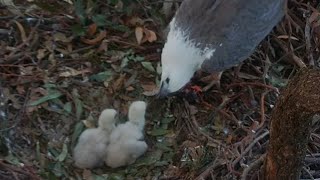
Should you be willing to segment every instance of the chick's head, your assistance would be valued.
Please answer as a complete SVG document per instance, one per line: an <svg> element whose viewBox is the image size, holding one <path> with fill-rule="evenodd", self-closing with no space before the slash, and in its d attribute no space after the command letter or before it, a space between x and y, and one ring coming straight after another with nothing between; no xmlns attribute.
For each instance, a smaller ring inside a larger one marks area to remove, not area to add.
<svg viewBox="0 0 320 180"><path fill-rule="evenodd" d="M136 101L132 103L129 108L128 117L129 121L133 123L143 127L145 122L145 115L147 104L143 101Z"/></svg>
<svg viewBox="0 0 320 180"><path fill-rule="evenodd" d="M101 128L107 130L112 130L114 127L115 121L115 117L117 113L116 110L112 109L107 109L103 110L99 118L98 123L99 128Z"/></svg>

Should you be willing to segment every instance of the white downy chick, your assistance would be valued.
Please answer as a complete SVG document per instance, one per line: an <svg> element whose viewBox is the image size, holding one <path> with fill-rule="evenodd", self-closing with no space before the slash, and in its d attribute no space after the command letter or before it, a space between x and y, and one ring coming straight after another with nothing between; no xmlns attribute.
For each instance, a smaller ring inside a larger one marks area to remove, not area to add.
<svg viewBox="0 0 320 180"><path fill-rule="evenodd" d="M110 135L112 131L115 127L115 117L117 113L114 109L105 109L99 117L98 124L98 128L91 128L86 130L81 134L79 138L78 143L75 147L73 152L73 156L76 166L80 168L93 168L98 167L103 165L103 159L106 154L106 150L110 139Z"/></svg>
<svg viewBox="0 0 320 180"><path fill-rule="evenodd" d="M145 123L145 119L146 103L142 101L135 101L130 105L128 115L129 120L125 123L117 126L112 133L110 137L110 143L107 149L107 154L105 160L106 165L111 166L109 167L115 168L131 164L135 162L137 158L144 154L148 147L146 143L143 139L143 131Z"/></svg>

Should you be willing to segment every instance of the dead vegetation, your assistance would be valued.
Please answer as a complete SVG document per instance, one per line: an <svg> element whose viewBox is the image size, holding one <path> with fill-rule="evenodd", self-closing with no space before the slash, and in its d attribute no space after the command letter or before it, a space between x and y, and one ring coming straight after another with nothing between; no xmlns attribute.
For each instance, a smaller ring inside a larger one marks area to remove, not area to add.
<svg viewBox="0 0 320 180"><path fill-rule="evenodd" d="M13 4L8 1L1 1L0 10L0 88L1 92L0 101L1 136L0 141L0 179L131 179L139 177L146 179L156 178L161 179L230 179L235 178L256 179L268 145L270 115L281 90L300 67L319 66L320 5L317 1L297 0L289 0L287 13L284 19L262 43L253 55L240 66L226 71L222 76L221 89L215 88L204 93L189 92L182 97L175 97L165 100L159 100L151 96L159 81L160 67L160 53L163 41L162 31L168 22L161 10L163 1L143 0L73 1L66 0L50 1L39 0L17 1ZM96 169L92 171L78 169L73 166L71 153L77 139L84 128L94 126L101 110L105 108L114 108L118 110L122 119L126 116L129 102L135 100L146 100L149 104L147 115L146 140L149 147L147 154L129 167L112 170L108 168ZM313 121L309 144L301 178L320 178L319 156L320 130L319 121ZM193 83L202 86L207 85L195 78Z"/></svg>

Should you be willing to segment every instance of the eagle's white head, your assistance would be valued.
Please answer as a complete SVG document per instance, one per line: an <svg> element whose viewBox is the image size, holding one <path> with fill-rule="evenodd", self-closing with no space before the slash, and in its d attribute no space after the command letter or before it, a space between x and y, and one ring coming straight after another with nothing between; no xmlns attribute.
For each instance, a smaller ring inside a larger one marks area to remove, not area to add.
<svg viewBox="0 0 320 180"><path fill-rule="evenodd" d="M161 85L159 95L160 97L164 97L171 93L175 92L179 90L185 86L190 80L193 76L195 72L201 68L201 65L204 60L211 57L215 51L214 49L209 49L201 50L194 41L190 40L188 36L188 30L184 30L177 26L174 18L170 24L170 30L167 37L167 42L166 42L162 51L161 60L162 66Z"/></svg>

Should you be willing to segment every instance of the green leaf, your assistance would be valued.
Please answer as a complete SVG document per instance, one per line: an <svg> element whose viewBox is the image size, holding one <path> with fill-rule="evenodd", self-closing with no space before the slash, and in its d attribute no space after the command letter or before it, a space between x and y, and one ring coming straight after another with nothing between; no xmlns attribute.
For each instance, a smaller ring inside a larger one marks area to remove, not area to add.
<svg viewBox="0 0 320 180"><path fill-rule="evenodd" d="M49 172L48 176L48 180L58 180L58 176L57 178L54 173L50 172Z"/></svg>
<svg viewBox="0 0 320 180"><path fill-rule="evenodd" d="M53 167L52 172L53 172L55 176L60 177L63 175L63 167L61 163L62 162L57 162L59 163L55 163Z"/></svg>
<svg viewBox="0 0 320 180"><path fill-rule="evenodd" d="M124 32L129 32L130 30L127 26L123 25L119 24L121 25L115 25L111 27L112 29L117 31Z"/></svg>
<svg viewBox="0 0 320 180"><path fill-rule="evenodd" d="M157 63L156 71L158 75L161 75L162 71L161 63Z"/></svg>
<svg viewBox="0 0 320 180"><path fill-rule="evenodd" d="M159 161L155 163L154 166L158 166L156 167L163 166L167 166L169 164L168 161Z"/></svg>
<svg viewBox="0 0 320 180"><path fill-rule="evenodd" d="M98 175L94 174L93 173L92 178L95 180L104 180L107 179L103 176Z"/></svg>
<svg viewBox="0 0 320 180"><path fill-rule="evenodd" d="M266 78L271 82L269 83L273 84L271 85L279 88L285 87L287 85L288 81L286 79L282 79L276 76L270 76Z"/></svg>
<svg viewBox="0 0 320 180"><path fill-rule="evenodd" d="M42 86L47 89L57 88L57 85L49 83L47 83Z"/></svg>
<svg viewBox="0 0 320 180"><path fill-rule="evenodd" d="M140 62L145 60L145 58L141 56L134 56L133 59L135 62Z"/></svg>
<svg viewBox="0 0 320 180"><path fill-rule="evenodd" d="M167 134L169 131L165 129L159 128L155 129L153 129L150 133L151 136L161 136Z"/></svg>
<svg viewBox="0 0 320 180"><path fill-rule="evenodd" d="M36 143L36 157L37 161L39 161L40 163L41 157L40 144L38 140Z"/></svg>
<svg viewBox="0 0 320 180"><path fill-rule="evenodd" d="M157 143L156 146L157 148L163 150L164 152L173 151L171 147L170 149L165 143Z"/></svg>
<svg viewBox="0 0 320 180"><path fill-rule="evenodd" d="M105 72L101 72L97 74L90 76L89 79L95 81L99 82L103 82L109 79L113 76L114 73L111 71L103 71Z"/></svg>
<svg viewBox="0 0 320 180"><path fill-rule="evenodd" d="M153 67L151 62L141 62L142 66L146 69L152 72L156 72L155 71L154 67Z"/></svg>
<svg viewBox="0 0 320 180"><path fill-rule="evenodd" d="M60 162L64 161L67 156L68 153L68 149L66 144L64 142L62 151L57 158L59 162L60 160Z"/></svg>
<svg viewBox="0 0 320 180"><path fill-rule="evenodd" d="M124 57L121 62L121 63L120 67L123 68L127 66L130 59L128 57Z"/></svg>
<svg viewBox="0 0 320 180"><path fill-rule="evenodd" d="M118 0L108 0L108 3L113 6L115 5L120 1Z"/></svg>
<svg viewBox="0 0 320 180"><path fill-rule="evenodd" d="M83 112L83 104L81 100L79 99L75 99L76 112L76 116L77 120L80 120L81 116Z"/></svg>
<svg viewBox="0 0 320 180"><path fill-rule="evenodd" d="M161 123L169 124L170 123L175 120L173 119L175 118L169 117L167 118L163 118L161 121Z"/></svg>
<svg viewBox="0 0 320 180"><path fill-rule="evenodd" d="M76 144L77 139L80 135L82 132L84 128L84 124L82 122L78 122L75 126L75 128L72 135L71 144L71 148L73 148Z"/></svg>
<svg viewBox="0 0 320 180"><path fill-rule="evenodd" d="M108 178L108 180L124 180L125 179L123 175L117 174L113 173L115 174L111 174Z"/></svg>
<svg viewBox="0 0 320 180"><path fill-rule="evenodd" d="M59 97L63 95L61 92L57 91L54 91L45 96L35 101L30 103L29 106L36 106L45 102Z"/></svg>
<svg viewBox="0 0 320 180"><path fill-rule="evenodd" d="M66 102L68 103L64 104L63 108L69 115L72 111L72 106L71 102Z"/></svg>
<svg viewBox="0 0 320 180"><path fill-rule="evenodd" d="M141 158L138 159L135 165L136 167L146 165L151 165L159 161L160 161L161 158L163 154L162 150L157 150L150 153L147 153L146 155Z"/></svg>
<svg viewBox="0 0 320 180"><path fill-rule="evenodd" d="M74 24L71 28L72 33L77 36L84 36L86 32L86 29L81 26L82 25L77 24L75 26Z"/></svg>
<svg viewBox="0 0 320 180"><path fill-rule="evenodd" d="M163 159L168 161L172 161L174 157L176 154L174 151L170 151L168 152L163 154L162 160Z"/></svg>
<svg viewBox="0 0 320 180"><path fill-rule="evenodd" d="M77 120L80 120L81 116L83 112L83 104L81 100L79 99L79 95L77 89L73 89L72 92L72 94L74 102L76 109L76 116Z"/></svg>
<svg viewBox="0 0 320 180"><path fill-rule="evenodd" d="M100 175L92 174L92 179L95 180L124 180L124 175L121 175L117 173L111 173L113 174L108 175L110 174L107 175L107 174Z"/></svg>
<svg viewBox="0 0 320 180"><path fill-rule="evenodd" d="M92 18L93 21L96 25L102 27L100 26L105 26L107 24L106 20L106 16L105 15L97 14L98 15L94 15Z"/></svg>
<svg viewBox="0 0 320 180"><path fill-rule="evenodd" d="M4 158L5 160L11 164L16 165L20 165L20 162L18 158L12 155L14 154L10 153L9 154L9 155Z"/></svg>
<svg viewBox="0 0 320 180"><path fill-rule="evenodd" d="M83 3L83 1L81 0L76 0L74 4L75 10L75 12L79 19L83 26L84 24L85 26L86 21L85 14L85 9Z"/></svg>

